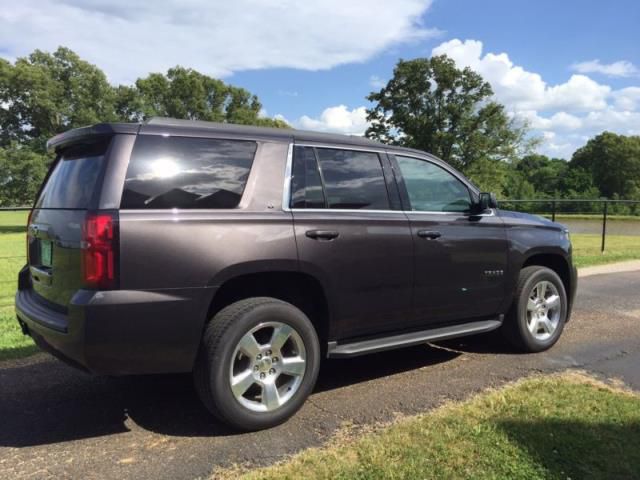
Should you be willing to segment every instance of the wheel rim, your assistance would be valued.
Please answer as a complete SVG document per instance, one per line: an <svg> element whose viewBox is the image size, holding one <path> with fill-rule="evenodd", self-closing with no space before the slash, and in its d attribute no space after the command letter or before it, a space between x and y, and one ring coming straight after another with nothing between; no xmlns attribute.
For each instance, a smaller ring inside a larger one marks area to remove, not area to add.
<svg viewBox="0 0 640 480"><path fill-rule="evenodd" d="M558 327L560 321L562 305L560 296L558 290L554 284L548 281L539 281L532 289L528 298L527 307L527 326L532 336L537 340L544 341L552 337Z"/></svg>
<svg viewBox="0 0 640 480"><path fill-rule="evenodd" d="M232 359L229 375L230 386L234 396L241 405L254 412L268 412L278 409L289 401L300 387L306 371L306 350L301 337L292 326L280 322L266 322L258 325L244 335L236 346Z"/></svg>

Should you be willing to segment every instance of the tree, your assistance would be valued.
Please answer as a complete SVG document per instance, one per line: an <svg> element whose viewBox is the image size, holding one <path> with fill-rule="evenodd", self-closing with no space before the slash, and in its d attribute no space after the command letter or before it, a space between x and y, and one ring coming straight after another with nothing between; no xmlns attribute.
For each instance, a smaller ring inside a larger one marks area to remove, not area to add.
<svg viewBox="0 0 640 480"><path fill-rule="evenodd" d="M394 70L393 78L380 91L371 93L367 98L376 105L368 111L368 120L373 123L366 133L367 137L386 142L421 149L435 154L455 167L464 171L480 160L514 160L528 145L525 126L516 124L506 113L503 106L492 100L493 91L489 83L485 82L480 75L468 68L458 69L452 59L443 55L406 61L400 60Z"/></svg>
<svg viewBox="0 0 640 480"><path fill-rule="evenodd" d="M183 119L198 120L281 127L289 127L286 123L280 120L260 117L262 106L257 97L244 89L226 84L222 81L208 76L194 70L181 67L176 67L168 70L167 74L153 73L144 78L138 79L133 87L121 86L117 89L116 111L120 117L129 121L141 121L154 116L164 116Z"/></svg>
<svg viewBox="0 0 640 480"><path fill-rule="evenodd" d="M594 183L602 195L609 198L617 197L631 199L640 197L640 136L629 136L619 135L609 132L604 132L589 140L586 145L580 148L574 153L570 162L571 166L590 173Z"/></svg>
<svg viewBox="0 0 640 480"><path fill-rule="evenodd" d="M48 160L46 156L35 152L28 148L13 143L5 148L0 147L0 206L14 206L31 205L39 187L46 173Z"/></svg>
<svg viewBox="0 0 640 480"><path fill-rule="evenodd" d="M0 117L1 122L0 139L0 146L7 146L14 142L31 146L36 152L44 152L47 139L68 129L103 121L116 121L117 117L114 108L114 90L101 70L85 61L69 49L60 47L52 54L37 50L25 58L18 58L13 66L3 59L0 63Z"/></svg>
<svg viewBox="0 0 640 480"><path fill-rule="evenodd" d="M561 187L561 183L568 169L568 162L562 159L556 158L550 158L544 155L538 154L531 154L525 156L514 165L516 169L533 187L536 192L552 198L560 195Z"/></svg>

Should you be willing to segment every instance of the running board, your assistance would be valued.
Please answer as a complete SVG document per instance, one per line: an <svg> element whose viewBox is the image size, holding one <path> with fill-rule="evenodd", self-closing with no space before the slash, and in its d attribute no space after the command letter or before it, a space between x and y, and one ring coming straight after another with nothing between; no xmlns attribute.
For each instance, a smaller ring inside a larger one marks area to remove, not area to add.
<svg viewBox="0 0 640 480"><path fill-rule="evenodd" d="M338 344L336 341L328 343L327 358L342 358L353 357L365 354L405 347L417 345L428 342L445 340L464 336L488 332L496 329L502 326L503 314L497 319L479 321L403 334L386 337L343 344Z"/></svg>

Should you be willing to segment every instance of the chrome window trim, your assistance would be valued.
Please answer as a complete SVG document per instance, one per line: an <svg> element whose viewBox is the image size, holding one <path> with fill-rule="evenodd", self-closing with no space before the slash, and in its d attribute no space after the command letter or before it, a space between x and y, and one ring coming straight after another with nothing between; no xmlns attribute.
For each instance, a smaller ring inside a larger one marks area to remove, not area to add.
<svg viewBox="0 0 640 480"><path fill-rule="evenodd" d="M326 148L364 151L378 154L381 153L387 154L386 150L375 150L364 148L345 146L333 146L329 144L297 143L289 143L285 168L284 179L282 202L282 208L284 212L331 213L388 213L401 214L442 215L473 216L495 216L495 210L490 208L490 212L476 215L469 215L464 212L436 211L391 210L350 209L333 209L329 208L317 209L312 209L290 208L293 153L295 146L305 147ZM403 156L409 156L421 160L429 161L439 166L437 163L428 158L420 157L416 155L400 155ZM468 188L472 187L457 175L445 168L463 183Z"/></svg>
<svg viewBox="0 0 640 480"><path fill-rule="evenodd" d="M339 150L346 150L366 152L378 154L382 153L385 154L388 152L383 148L378 148L380 149L358 146L342 145L338 145L314 143L295 143L295 146L306 147L321 148Z"/></svg>
<svg viewBox="0 0 640 480"><path fill-rule="evenodd" d="M289 143L285 168L284 177L284 181L282 201L282 209L286 212L292 211L291 210L290 206L291 196L292 164L293 158L294 143Z"/></svg>

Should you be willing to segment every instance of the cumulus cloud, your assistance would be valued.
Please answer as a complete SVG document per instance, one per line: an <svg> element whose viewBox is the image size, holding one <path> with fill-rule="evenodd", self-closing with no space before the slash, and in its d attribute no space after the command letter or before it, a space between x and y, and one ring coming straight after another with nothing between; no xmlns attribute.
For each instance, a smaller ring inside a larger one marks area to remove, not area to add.
<svg viewBox="0 0 640 480"><path fill-rule="evenodd" d="M640 75L640 70L635 65L628 61L621 60L608 64L601 63L599 59L598 59L576 63L571 66L572 69L580 73L597 73L613 77L631 77Z"/></svg>
<svg viewBox="0 0 640 480"><path fill-rule="evenodd" d="M325 109L318 118L312 118L306 115L301 117L294 125L302 129L356 135L363 135L368 126L366 118L366 108L362 106L350 110L347 106L343 105L330 107Z"/></svg>
<svg viewBox="0 0 640 480"><path fill-rule="evenodd" d="M432 0L366 0L307 2L295 0L281 0L277 2L257 2L253 0L237 0L233 2L218 2L207 0L158 0L153 2L126 0L22 0L0 10L0 43L3 47L2 56L12 58L27 54L37 48L51 50L61 45L67 46L104 70L112 81L129 82L152 71L163 71L177 64L191 67L214 76L225 76L237 71L278 67L287 67L311 70L327 69L342 64L365 61L376 54L399 44L433 37L440 32L423 26L420 19L430 6Z"/></svg>
<svg viewBox="0 0 640 480"><path fill-rule="evenodd" d="M620 76L632 73L635 67L627 62L616 62L607 66L595 61L572 67L577 73L572 75L563 83L552 85L547 83L539 73L529 71L513 62L506 53L483 53L482 41L453 39L439 45L432 50L433 55L446 54L454 60L458 67L469 67L480 74L491 83L497 100L504 104L512 116L527 120L534 131L542 136L541 152L551 155L569 158L575 149L582 145L592 136L607 130L629 135L639 134L640 125L640 87L632 86L616 90L607 85L599 83L584 74L596 72Z"/></svg>

